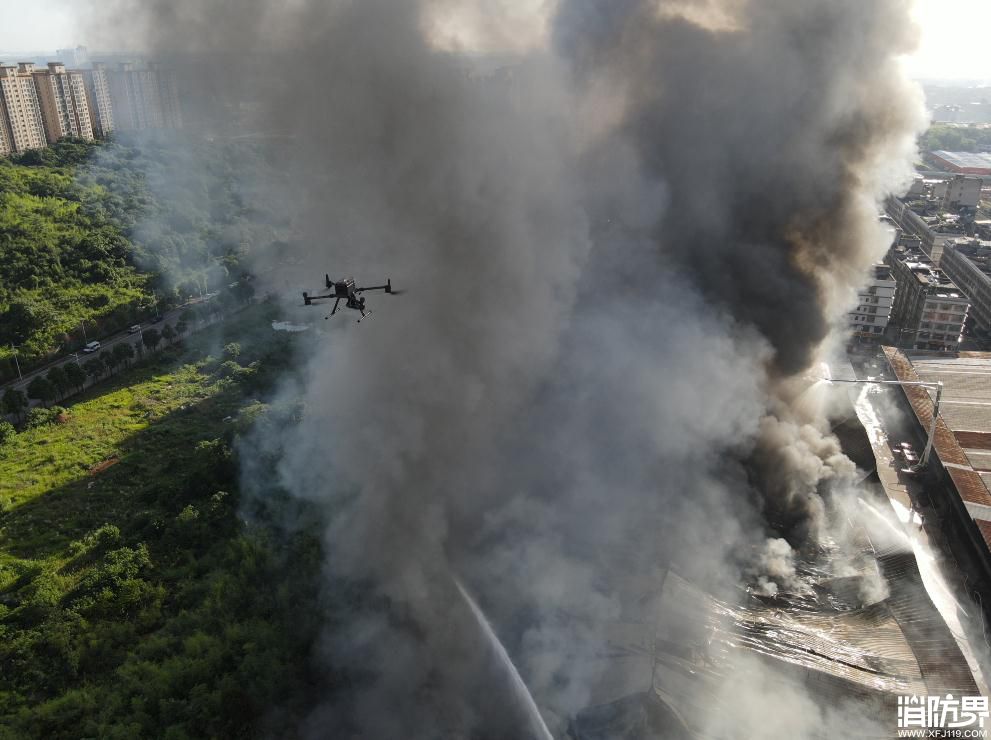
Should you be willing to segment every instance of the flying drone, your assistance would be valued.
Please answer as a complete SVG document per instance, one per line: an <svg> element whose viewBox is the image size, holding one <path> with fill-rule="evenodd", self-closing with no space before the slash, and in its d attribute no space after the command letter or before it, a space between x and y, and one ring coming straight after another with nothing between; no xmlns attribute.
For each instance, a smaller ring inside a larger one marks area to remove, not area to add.
<svg viewBox="0 0 991 740"><path fill-rule="evenodd" d="M390 278L385 285L362 287L357 287L353 278L348 278L338 281L332 281L328 273L325 277L326 288L333 291L325 295L311 295L307 292L303 292L304 305L309 306L315 301L330 299L335 299L333 308L328 318L336 313L342 300L345 300L345 307L359 311L363 320L370 312L365 310L365 297L358 295L364 292L375 290L383 290L389 294L398 294L400 291L393 291Z"/></svg>

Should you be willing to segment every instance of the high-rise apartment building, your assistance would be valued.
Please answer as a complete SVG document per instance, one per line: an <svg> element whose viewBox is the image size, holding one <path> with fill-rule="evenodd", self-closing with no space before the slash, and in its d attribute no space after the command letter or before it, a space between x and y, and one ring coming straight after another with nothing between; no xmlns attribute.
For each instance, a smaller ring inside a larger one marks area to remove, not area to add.
<svg viewBox="0 0 991 740"><path fill-rule="evenodd" d="M93 139L93 131L86 94L83 73L76 71L67 71L65 65L59 62L48 63L48 69L32 72L36 88L46 135L49 143L54 143L65 137Z"/></svg>
<svg viewBox="0 0 991 740"><path fill-rule="evenodd" d="M92 69L82 72L91 121L94 135L101 137L107 137L114 129L114 118L106 67L102 64L94 64Z"/></svg>
<svg viewBox="0 0 991 740"><path fill-rule="evenodd" d="M18 153L31 149L44 148L47 143L40 105L33 75L34 65L30 63L22 63L16 67L10 66L0 66L0 154Z"/></svg>
<svg viewBox="0 0 991 740"><path fill-rule="evenodd" d="M177 79L174 72L165 68L158 64L154 68L157 78L164 127L176 129L182 128L183 122L179 100Z"/></svg>
<svg viewBox="0 0 991 740"><path fill-rule="evenodd" d="M82 67L89 62L89 55L86 46L78 46L73 48L60 49L56 50L56 58L60 60L69 67L74 68Z"/></svg>
<svg viewBox="0 0 991 740"><path fill-rule="evenodd" d="M182 122L175 78L170 71L156 67L138 68L134 64L124 63L118 69L106 71L114 113L115 128L122 131L169 128L181 128Z"/></svg>

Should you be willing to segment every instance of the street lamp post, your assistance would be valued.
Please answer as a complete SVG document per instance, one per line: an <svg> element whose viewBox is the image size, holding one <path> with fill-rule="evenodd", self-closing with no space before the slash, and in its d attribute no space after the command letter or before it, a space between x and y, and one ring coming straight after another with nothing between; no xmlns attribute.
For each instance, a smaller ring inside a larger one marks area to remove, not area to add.
<svg viewBox="0 0 991 740"><path fill-rule="evenodd" d="M933 445L943 386L942 381L931 382L886 380L838 379L823 378L824 382L834 383L890 385L923 387L929 389L935 389L936 393L931 421L928 433L926 445L922 456L917 466L914 466L914 470L922 469L927 465Z"/></svg>

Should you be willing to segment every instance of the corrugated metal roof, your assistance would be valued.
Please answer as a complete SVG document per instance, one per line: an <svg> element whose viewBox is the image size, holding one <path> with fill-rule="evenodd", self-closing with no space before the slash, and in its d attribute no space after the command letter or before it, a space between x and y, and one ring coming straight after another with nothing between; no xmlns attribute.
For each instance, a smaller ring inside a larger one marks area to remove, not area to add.
<svg viewBox="0 0 991 740"><path fill-rule="evenodd" d="M942 150L936 150L933 154L959 167L970 168L991 168L991 154L981 152L977 153L967 152L953 152Z"/></svg>
<svg viewBox="0 0 991 740"><path fill-rule="evenodd" d="M945 467L964 503L991 506L990 480L978 471L987 463L981 458L982 465L974 466L969 450L991 449L991 354L970 352L957 357L907 356L895 347L884 347L885 354L898 379L904 381L943 382L944 388L934 442L934 450ZM932 419L934 391L917 387L902 387L922 427L928 430ZM982 527L982 520L975 517L985 541L991 550L991 525Z"/></svg>
<svg viewBox="0 0 991 740"><path fill-rule="evenodd" d="M959 430L955 432L959 444L964 448L968 450L991 450L991 433L979 432L968 432Z"/></svg>
<svg viewBox="0 0 991 740"><path fill-rule="evenodd" d="M983 449L975 449L963 444L959 434L957 434L958 443L962 445L972 467L979 472L991 472L991 451Z"/></svg>

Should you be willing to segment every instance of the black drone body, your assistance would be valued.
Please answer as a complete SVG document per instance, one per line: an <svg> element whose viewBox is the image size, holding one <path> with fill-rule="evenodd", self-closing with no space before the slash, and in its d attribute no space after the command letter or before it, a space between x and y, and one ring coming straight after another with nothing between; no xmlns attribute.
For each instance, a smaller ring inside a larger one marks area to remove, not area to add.
<svg viewBox="0 0 991 740"><path fill-rule="evenodd" d="M330 315L334 315L338 310L340 302L344 299L346 308L356 310L360 312L362 319L369 313L365 311L365 298L359 294L367 291L382 290L386 293L394 294L390 278L385 285L362 287L357 287L353 277L338 281L331 281L329 274L325 276L326 288L333 291L325 295L311 295L307 292L303 292L304 305L312 305L314 301L330 299L335 299L334 305Z"/></svg>

